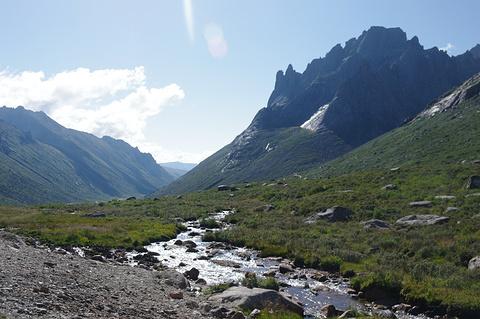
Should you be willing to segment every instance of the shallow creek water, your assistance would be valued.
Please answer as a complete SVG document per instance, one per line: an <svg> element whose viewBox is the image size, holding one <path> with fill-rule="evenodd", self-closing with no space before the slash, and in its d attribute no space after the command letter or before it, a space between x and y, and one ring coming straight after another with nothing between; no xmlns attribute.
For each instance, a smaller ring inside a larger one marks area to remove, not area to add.
<svg viewBox="0 0 480 319"><path fill-rule="evenodd" d="M252 272L262 279L264 273L272 269L278 270L282 258L261 258L257 256L257 252L249 249L236 247L231 250L219 249L213 258L206 260L202 258L208 255L207 251L211 253L214 249L207 248L210 243L203 242L201 236L208 230L200 228L197 222L185 222L188 230L180 234L174 239L167 242L154 243L145 247L149 251L159 253L157 257L162 264L183 273L193 268L199 269L199 278L206 280L207 285L211 285L228 282L240 282L244 277L246 272ZM308 317L320 316L319 311L324 305L332 304L338 309L346 310L354 308L364 311L369 311L369 306L352 298L346 291L350 288L348 281L341 278L333 278L321 283L309 277L317 271L310 269L296 269L295 273L285 274L277 273L276 279L280 282L287 284L283 291L292 296L293 300L301 302ZM196 252L187 252L187 247L174 244L178 240L191 240L196 243ZM211 262L214 260L230 261L236 263L238 267L224 266ZM399 319L411 319L428 318L424 316L397 315ZM212 216L220 222L229 212L221 212ZM321 290L312 290L319 285L323 286Z"/></svg>

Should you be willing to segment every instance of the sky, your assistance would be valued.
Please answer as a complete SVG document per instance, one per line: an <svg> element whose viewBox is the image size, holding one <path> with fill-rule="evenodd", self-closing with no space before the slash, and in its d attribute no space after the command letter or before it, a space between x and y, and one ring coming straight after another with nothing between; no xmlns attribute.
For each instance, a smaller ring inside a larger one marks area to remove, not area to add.
<svg viewBox="0 0 480 319"><path fill-rule="evenodd" d="M265 106L274 87L276 73L291 64L297 72L303 72L310 61L324 56L335 45L357 37L372 26L401 27L410 39L415 35L426 49L436 47L445 50L451 55L460 55L480 42L480 0L410 0L400 1L378 0L147 0L1 0L0 5L0 106L15 107L21 105L30 110L44 112L63 126L90 133L100 137L106 135L123 140L145 152L150 152L159 163L172 162L197 163L228 144L248 126L257 112Z"/></svg>

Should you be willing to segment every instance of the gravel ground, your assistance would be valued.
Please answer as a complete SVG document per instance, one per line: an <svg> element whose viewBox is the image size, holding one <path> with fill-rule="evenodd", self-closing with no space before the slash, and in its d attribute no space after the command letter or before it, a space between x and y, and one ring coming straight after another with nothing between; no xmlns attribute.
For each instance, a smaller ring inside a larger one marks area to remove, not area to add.
<svg viewBox="0 0 480 319"><path fill-rule="evenodd" d="M202 315L201 311L206 305L206 297L202 294L179 289L169 285L164 280L157 277L159 272L117 264L101 262L74 255L53 252L46 248L36 248L28 245L18 236L0 230L0 318L146 318L210 318L210 315ZM174 299L168 294L182 291L183 299Z"/></svg>

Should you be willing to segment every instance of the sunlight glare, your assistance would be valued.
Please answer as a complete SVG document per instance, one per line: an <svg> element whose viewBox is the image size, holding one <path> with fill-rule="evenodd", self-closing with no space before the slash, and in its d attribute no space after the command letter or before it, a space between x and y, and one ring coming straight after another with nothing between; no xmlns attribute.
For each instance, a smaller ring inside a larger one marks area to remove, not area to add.
<svg viewBox="0 0 480 319"><path fill-rule="evenodd" d="M193 12L191 0L183 0L183 5L185 21L188 34L190 42L192 45L194 42L194 29L193 24L194 26L193 17Z"/></svg>
<svg viewBox="0 0 480 319"><path fill-rule="evenodd" d="M210 23L205 26L204 30L204 34L206 41L207 39L208 48L210 52L213 57L218 59L222 58L226 55L228 50L227 43L224 38L223 32L222 28L218 25L214 23Z"/></svg>

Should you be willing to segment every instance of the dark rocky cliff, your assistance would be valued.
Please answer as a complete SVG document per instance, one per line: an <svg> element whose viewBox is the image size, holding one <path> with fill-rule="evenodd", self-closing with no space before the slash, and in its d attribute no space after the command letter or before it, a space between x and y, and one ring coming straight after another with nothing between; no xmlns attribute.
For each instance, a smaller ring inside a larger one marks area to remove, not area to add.
<svg viewBox="0 0 480 319"><path fill-rule="evenodd" d="M285 71L277 71L275 86L266 106L257 113L249 127L228 145L164 190L163 194L176 193L212 187L220 183L236 183L245 180L265 180L284 176L316 166L331 160L374 138L399 126L407 119L413 117L423 110L431 101L480 71L479 46L458 56L452 57L437 48L425 49L415 36L409 40L404 32L399 28L372 27L357 38L349 39L344 46L337 44L324 57L313 60L302 73L296 72L291 64Z"/></svg>

